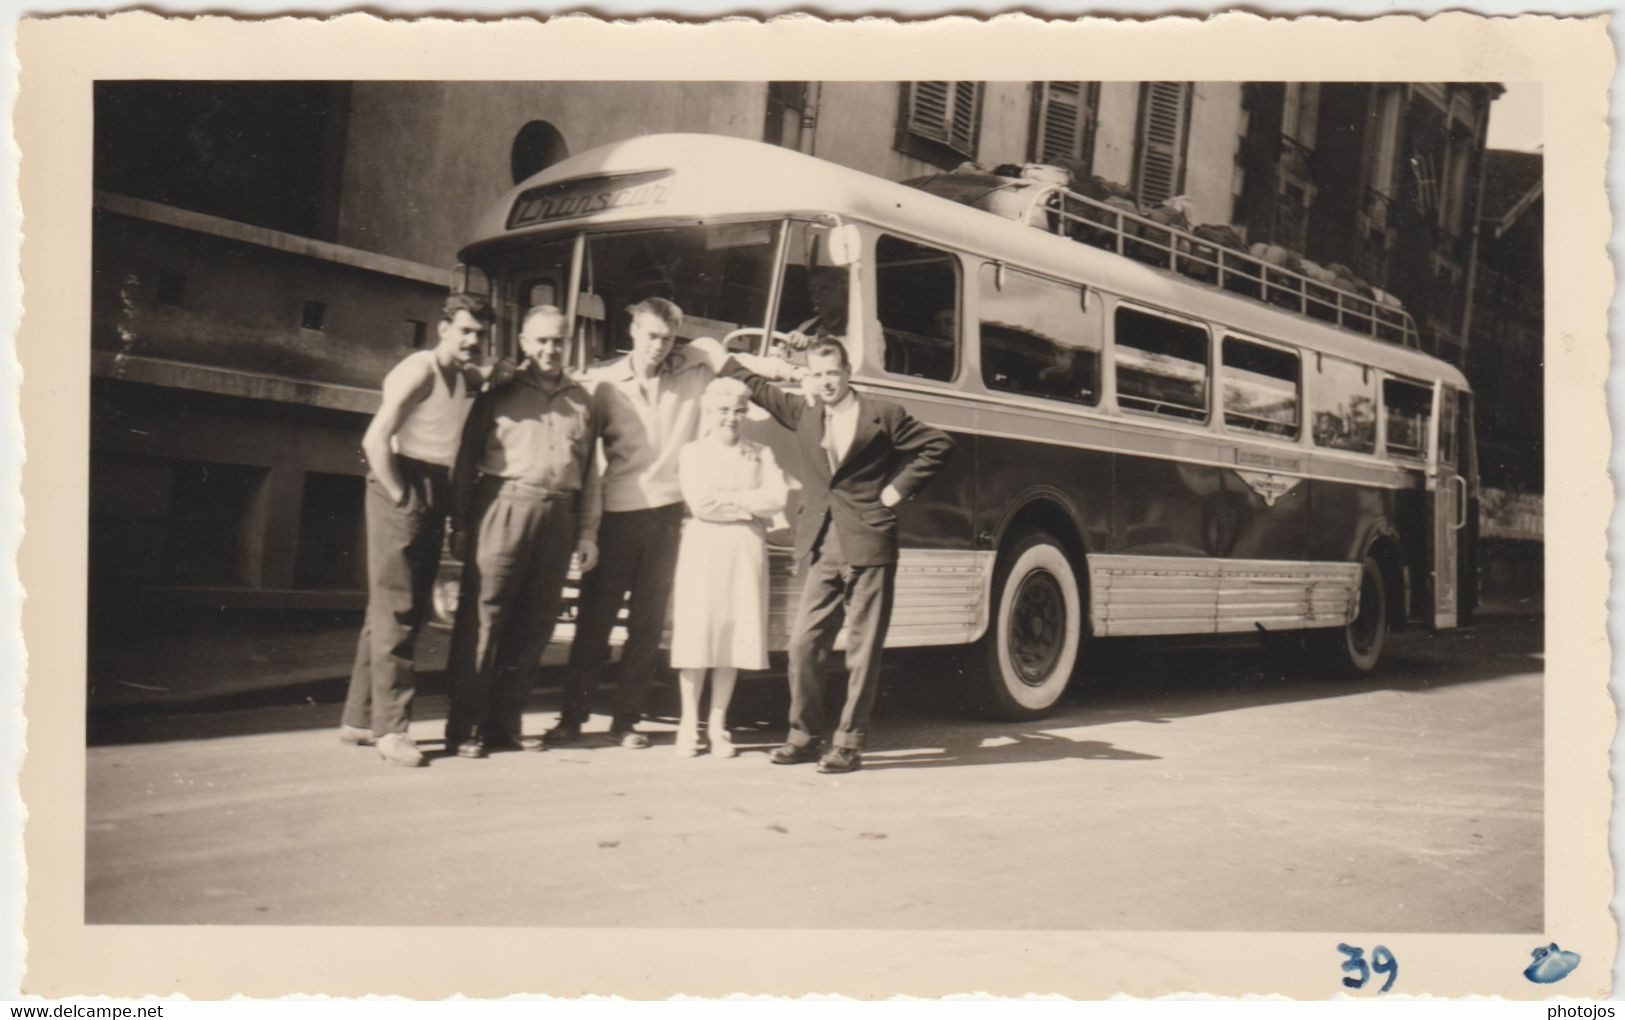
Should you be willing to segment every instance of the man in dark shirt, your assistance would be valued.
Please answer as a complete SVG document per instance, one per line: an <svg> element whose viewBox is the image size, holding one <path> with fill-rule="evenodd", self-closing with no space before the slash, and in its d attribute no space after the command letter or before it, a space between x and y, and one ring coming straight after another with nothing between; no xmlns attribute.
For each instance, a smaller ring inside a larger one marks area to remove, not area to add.
<svg viewBox="0 0 1625 1020"><path fill-rule="evenodd" d="M452 645L451 700L445 743L461 757L480 758L493 749L543 750L541 738L521 735L520 718L560 610L562 590L572 555L578 555L583 572L593 569L602 497L594 452L598 434L587 391L565 373L568 325L559 309L543 305L529 310L518 338L524 362L511 385L478 397L467 421L452 481L452 549L466 560Z"/></svg>

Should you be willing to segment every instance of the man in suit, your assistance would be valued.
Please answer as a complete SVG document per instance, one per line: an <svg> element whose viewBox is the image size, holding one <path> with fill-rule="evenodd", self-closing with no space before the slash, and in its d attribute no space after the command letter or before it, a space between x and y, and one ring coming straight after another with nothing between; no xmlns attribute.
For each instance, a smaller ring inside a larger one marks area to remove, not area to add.
<svg viewBox="0 0 1625 1020"><path fill-rule="evenodd" d="M858 769L878 685L882 651L893 603L898 552L896 505L916 495L944 464L954 445L946 435L918 421L897 404L858 393L849 386L851 369L844 344L828 337L809 348L802 388L812 399L776 388L769 380L732 360L722 370L750 386L754 400L796 436L809 472L797 513L795 558L804 583L789 643L790 724L787 742L771 754L773 763L787 765L817 760L820 773L844 773ZM831 650L844 622L848 624L848 681L844 707L827 752L819 756L824 726L822 687L816 666Z"/></svg>

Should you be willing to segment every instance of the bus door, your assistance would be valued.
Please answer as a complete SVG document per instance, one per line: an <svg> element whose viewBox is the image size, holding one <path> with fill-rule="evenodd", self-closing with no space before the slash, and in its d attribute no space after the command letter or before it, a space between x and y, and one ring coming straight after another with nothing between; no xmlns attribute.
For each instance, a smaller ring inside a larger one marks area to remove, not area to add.
<svg viewBox="0 0 1625 1020"><path fill-rule="evenodd" d="M1431 448L1429 486L1432 494L1430 555L1432 600L1431 619L1433 629L1447 629L1456 627L1460 613L1459 534L1467 523L1469 501L1467 480L1460 463L1460 433L1458 411L1461 398L1457 390L1441 382L1435 384L1435 412L1431 417Z"/></svg>
<svg viewBox="0 0 1625 1020"><path fill-rule="evenodd" d="M1456 437L1457 469L1466 486L1466 525L1457 530L1459 594L1458 623L1468 623L1479 604L1478 563L1480 497L1479 492L1479 474L1473 413L1474 399L1472 393L1462 392L1457 395L1458 408Z"/></svg>

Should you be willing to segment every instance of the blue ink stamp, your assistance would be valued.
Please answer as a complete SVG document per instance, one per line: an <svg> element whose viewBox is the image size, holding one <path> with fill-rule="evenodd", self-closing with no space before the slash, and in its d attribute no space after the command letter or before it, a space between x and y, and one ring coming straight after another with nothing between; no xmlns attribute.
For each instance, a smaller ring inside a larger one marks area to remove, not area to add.
<svg viewBox="0 0 1625 1020"><path fill-rule="evenodd" d="M1543 984L1551 984L1561 980L1570 974L1581 963L1581 957L1578 953L1561 949L1555 942L1547 946L1535 948L1532 952L1533 961L1523 972L1525 977L1532 982Z"/></svg>

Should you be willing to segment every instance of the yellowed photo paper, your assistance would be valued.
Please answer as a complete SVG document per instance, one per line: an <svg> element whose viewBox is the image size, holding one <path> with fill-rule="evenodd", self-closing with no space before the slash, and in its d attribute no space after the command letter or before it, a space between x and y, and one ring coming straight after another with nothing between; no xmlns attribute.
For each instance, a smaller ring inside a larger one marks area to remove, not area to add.
<svg viewBox="0 0 1625 1020"><path fill-rule="evenodd" d="M131 14L24 20L14 135L21 154L26 766L26 993L41 996L787 996L1607 997L1612 971L1606 532L1609 517L1607 91L1614 63L1604 19L1436 17L1162 20L723 21L187 19Z"/></svg>

